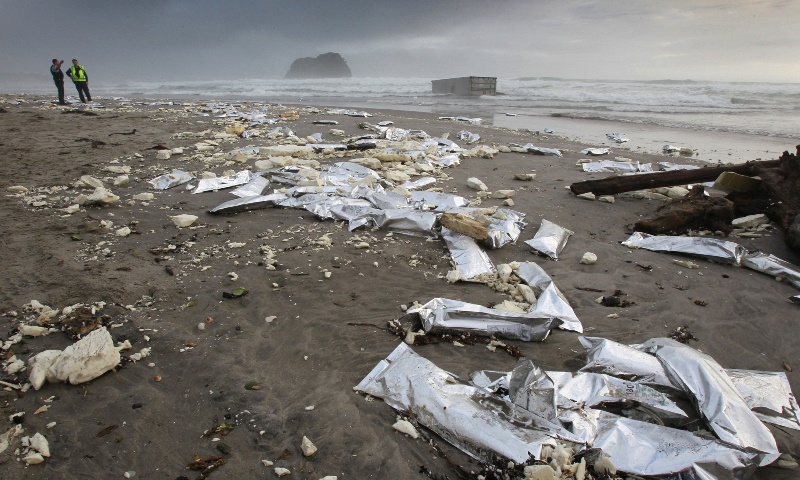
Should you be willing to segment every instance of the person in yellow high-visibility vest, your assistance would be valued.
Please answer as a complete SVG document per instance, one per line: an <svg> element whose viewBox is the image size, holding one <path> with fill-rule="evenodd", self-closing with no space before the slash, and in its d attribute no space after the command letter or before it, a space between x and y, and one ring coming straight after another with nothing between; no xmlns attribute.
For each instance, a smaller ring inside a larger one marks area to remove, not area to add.
<svg viewBox="0 0 800 480"><path fill-rule="evenodd" d="M87 99L90 103L92 101L88 86L88 76L83 66L79 65L77 59L73 59L72 62L73 65L67 70L67 74L73 82L79 94L81 102L86 103Z"/></svg>

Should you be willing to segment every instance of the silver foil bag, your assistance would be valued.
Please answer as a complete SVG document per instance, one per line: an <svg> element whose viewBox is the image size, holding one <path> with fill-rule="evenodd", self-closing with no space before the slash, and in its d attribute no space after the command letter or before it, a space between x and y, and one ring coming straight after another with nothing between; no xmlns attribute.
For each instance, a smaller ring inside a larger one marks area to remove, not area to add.
<svg viewBox="0 0 800 480"><path fill-rule="evenodd" d="M641 405L659 417L667 419L684 418L689 416L673 401L664 394L646 385L617 378L605 374L589 373L582 373L575 376L558 391L559 395L575 403L591 407L610 402L634 402Z"/></svg>
<svg viewBox="0 0 800 480"><path fill-rule="evenodd" d="M266 208L273 207L279 204L287 198L285 194L271 194L262 196L251 196L234 199L223 203L209 210L209 213L222 214L227 214Z"/></svg>
<svg viewBox="0 0 800 480"><path fill-rule="evenodd" d="M551 156L562 157L562 154L560 150L552 148L539 147L529 143L521 146L515 144L511 144L512 147L516 147L521 149L529 153L540 155L546 155Z"/></svg>
<svg viewBox="0 0 800 480"><path fill-rule="evenodd" d="M496 271L495 267L484 250L472 238L457 232L453 232L445 227L441 227L441 234L450 252L451 258L456 270L460 272L461 280L483 283L490 281L496 277Z"/></svg>
<svg viewBox="0 0 800 480"><path fill-rule="evenodd" d="M664 337L647 340L641 347L644 351L654 354L662 363L668 376L691 399L714 433L724 442L764 454L758 463L765 466L780 457L774 438L769 430L751 411L734 384L719 364L709 356L676 341Z"/></svg>
<svg viewBox="0 0 800 480"><path fill-rule="evenodd" d="M550 318L538 318L526 313L517 313L493 309L474 304L443 298L436 298L409 313L418 313L425 333L472 333L483 336L492 336L527 341L544 341L557 320Z"/></svg>
<svg viewBox="0 0 800 480"><path fill-rule="evenodd" d="M428 176L424 176L414 180L405 182L399 186L405 188L408 190L415 190L427 187L436 183L436 179Z"/></svg>
<svg viewBox="0 0 800 480"><path fill-rule="evenodd" d="M258 196L262 195L263 191L270 186L270 181L266 178L257 174L251 181L244 185L231 191L232 195L239 197Z"/></svg>
<svg viewBox="0 0 800 480"><path fill-rule="evenodd" d="M651 164L641 164L638 162L604 161L599 161L595 162L582 163L582 171L590 173L629 173L652 172L652 168Z"/></svg>
<svg viewBox="0 0 800 480"><path fill-rule="evenodd" d="M533 239L524 242L535 250L543 254L548 256L554 260L557 260L559 254L565 246L570 236L574 234L573 232L544 219L543 219L539 229Z"/></svg>
<svg viewBox="0 0 800 480"><path fill-rule="evenodd" d="M306 203L303 207L321 219L329 219L348 220L352 217L362 213L367 209L372 210L371 205L367 200L346 197L330 196Z"/></svg>
<svg viewBox="0 0 800 480"><path fill-rule="evenodd" d="M756 469L758 455L735 448L718 441L696 435L690 432L617 416L603 411L598 417L595 437L591 443L593 449L602 450L602 454L610 457L618 471L673 480L746 480Z"/></svg>
<svg viewBox="0 0 800 480"><path fill-rule="evenodd" d="M554 436L529 421L527 427L514 406L479 388L463 383L453 375L416 354L402 342L386 359L380 362L354 389L382 399L398 412L411 412L420 423L472 457L485 462L489 461L493 452L519 463L527 461L531 455L539 459L543 445L554 447L556 443Z"/></svg>
<svg viewBox="0 0 800 480"><path fill-rule="evenodd" d="M244 170L232 175L198 180L198 184L192 193L194 194L223 189L246 184L251 181L253 177L253 173L248 170Z"/></svg>
<svg viewBox="0 0 800 480"><path fill-rule="evenodd" d="M543 418L556 421L557 414L555 398L556 390L555 383L545 371L529 360L520 360L511 372L508 378L508 390L511 401L516 405Z"/></svg>
<svg viewBox="0 0 800 480"><path fill-rule="evenodd" d="M165 190L182 184L190 181L196 177L186 172L175 168L171 173L159 176L149 181L155 190Z"/></svg>
<svg viewBox="0 0 800 480"><path fill-rule="evenodd" d="M430 209L438 211L446 211L453 208L464 207L469 202L466 198L456 195L436 192L420 191L411 191L412 200L415 204L415 208L422 210L426 210Z"/></svg>
<svg viewBox="0 0 800 480"><path fill-rule="evenodd" d="M642 248L648 250L660 252L669 252L689 254L719 261L725 261L739 265L746 251L742 246L736 243L712 238L700 237L666 236L656 236L635 231L627 240L622 242L623 245L633 248Z"/></svg>
<svg viewBox="0 0 800 480"><path fill-rule="evenodd" d="M775 256L758 252L759 253L749 253L745 255L742 261L743 266L774 277L777 279L789 281L795 288L800 288L800 269L796 266Z"/></svg>
<svg viewBox="0 0 800 480"><path fill-rule="evenodd" d="M391 191L371 191L363 197L372 204L376 209L388 209L411 208L411 207L408 203L408 198Z"/></svg>
<svg viewBox="0 0 800 480"><path fill-rule="evenodd" d="M583 326L567 300L549 276L540 266L533 262L521 262L515 273L521 280L533 288L539 290L536 304L531 306L529 313L539 316L547 316L559 319L561 323L557 326L561 329L583 333Z"/></svg>
<svg viewBox="0 0 800 480"><path fill-rule="evenodd" d="M761 421L800 431L800 408L793 394L787 377L784 372L773 372L727 369L726 372L749 407Z"/></svg>
<svg viewBox="0 0 800 480"><path fill-rule="evenodd" d="M587 351L587 363L578 372L593 372L606 374L646 384L659 385L673 388L677 388L669 378L660 361L654 356L630 346L599 337L582 337L578 338L581 344Z"/></svg>

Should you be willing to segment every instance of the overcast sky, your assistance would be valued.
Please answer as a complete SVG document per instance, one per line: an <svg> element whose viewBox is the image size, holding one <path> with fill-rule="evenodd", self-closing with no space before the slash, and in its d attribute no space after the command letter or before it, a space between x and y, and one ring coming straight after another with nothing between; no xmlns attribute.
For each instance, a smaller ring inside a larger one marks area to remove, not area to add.
<svg viewBox="0 0 800 480"><path fill-rule="evenodd" d="M800 82L799 0L368 0L0 0L0 75L46 75L51 58L79 59L94 82L267 78L282 78L294 59L332 51L342 54L357 77L412 77L437 78L470 75L486 75L507 78L530 76L603 79L686 79L732 81Z"/></svg>

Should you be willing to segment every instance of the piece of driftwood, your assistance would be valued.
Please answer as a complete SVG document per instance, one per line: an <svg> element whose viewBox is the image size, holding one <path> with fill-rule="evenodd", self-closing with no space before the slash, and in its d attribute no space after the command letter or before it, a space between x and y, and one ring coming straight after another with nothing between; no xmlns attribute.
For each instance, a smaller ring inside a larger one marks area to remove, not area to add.
<svg viewBox="0 0 800 480"><path fill-rule="evenodd" d="M683 170L624 176L616 176L595 180L591 180L573 183L570 187L571 191L577 195L590 192L596 195L610 195L639 190L707 182L716 180L719 175L724 172L733 172L750 176L759 175L760 170L780 166L781 160L771 160L769 161L753 161L738 165L728 165L702 168L691 170Z"/></svg>
<svg viewBox="0 0 800 480"><path fill-rule="evenodd" d="M653 217L636 222L633 230L658 235L683 235L689 230L702 230L721 231L727 234L732 230L731 223L734 218L734 203L724 197L706 197L702 186L696 185L685 197L673 200L660 206L656 211Z"/></svg>

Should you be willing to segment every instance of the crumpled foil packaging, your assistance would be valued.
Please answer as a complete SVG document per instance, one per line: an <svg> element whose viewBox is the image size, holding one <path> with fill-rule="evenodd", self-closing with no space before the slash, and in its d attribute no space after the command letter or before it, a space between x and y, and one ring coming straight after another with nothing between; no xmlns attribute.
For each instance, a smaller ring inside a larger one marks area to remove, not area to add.
<svg viewBox="0 0 800 480"><path fill-rule="evenodd" d="M630 346L599 337L586 337L582 336L578 338L581 344L587 351L587 364L578 371L602 373L646 384L666 386L672 388L677 388L669 378L660 361L654 356Z"/></svg>
<svg viewBox="0 0 800 480"><path fill-rule="evenodd" d="M545 429L527 428L522 424L519 411L509 402L504 402L482 389L465 383L416 354L402 342L386 359L381 362L354 388L370 395L381 398L394 409L400 412L411 411L420 423L472 457L487 463L494 452L519 463L527 461L531 455L539 459L543 445L556 446L556 439Z"/></svg>
<svg viewBox="0 0 800 480"><path fill-rule="evenodd" d="M456 270L460 272L461 280L482 283L488 282L496 277L496 270L494 265L486 253L477 243L474 239L460 233L451 231L445 227L441 227L441 234L450 252L451 258Z"/></svg>
<svg viewBox="0 0 800 480"><path fill-rule="evenodd" d="M544 341L558 320L550 318L540 318L528 313L518 313L488 308L483 306L445 298L435 298L420 307L409 311L409 313L418 313L424 332L429 333L463 333L468 332L483 336L491 336L528 341Z"/></svg>
<svg viewBox="0 0 800 480"><path fill-rule="evenodd" d="M269 179L259 175L256 175L251 181L244 185L231 191L231 194L238 197L261 196L265 189L269 187L270 183Z"/></svg>
<svg viewBox="0 0 800 480"><path fill-rule="evenodd" d="M533 288L539 290L536 304L531 306L529 312L538 316L550 316L560 320L559 329L574 331L583 333L583 326L565 297L552 280L550 276L537 264L533 262L521 262L515 274L524 282Z"/></svg>
<svg viewBox="0 0 800 480"><path fill-rule="evenodd" d="M250 196L234 199L223 203L209 210L209 213L220 214L228 214L246 211L273 207L279 204L287 198L285 194L271 194L262 196Z"/></svg>
<svg viewBox="0 0 800 480"><path fill-rule="evenodd" d="M747 251L742 246L736 243L712 238L700 237L666 236L659 235L657 236L639 232L635 232L627 240L622 242L623 245L633 248L641 248L652 251L682 253L698 256L719 261L724 261L739 265Z"/></svg>
<svg viewBox="0 0 800 480"><path fill-rule="evenodd" d="M570 236L575 233L557 225L547 220L543 219L539 229L533 239L524 242L537 251L548 256L554 260L557 260L559 254L565 246Z"/></svg>
<svg viewBox="0 0 800 480"><path fill-rule="evenodd" d="M233 175L204 179L199 179L197 187L191 192L194 194L223 189L246 184L251 181L253 177L253 173L248 170L243 170Z"/></svg>
<svg viewBox="0 0 800 480"><path fill-rule="evenodd" d="M774 438L768 428L754 415L730 378L718 363L709 356L683 344L667 338L655 338L647 341L640 347L645 351L653 354L661 361L670 379L692 399L714 433L723 441L762 454L759 464L766 465L776 460L780 455Z"/></svg>
<svg viewBox="0 0 800 480"><path fill-rule="evenodd" d="M159 176L149 181L155 190L165 190L188 182L195 178L195 177L187 172L175 168L171 173Z"/></svg>
<svg viewBox="0 0 800 480"><path fill-rule="evenodd" d="M749 253L745 255L742 261L742 265L746 267L782 280L788 280L795 288L800 288L800 269L796 266L771 254L757 252L755 253Z"/></svg>

